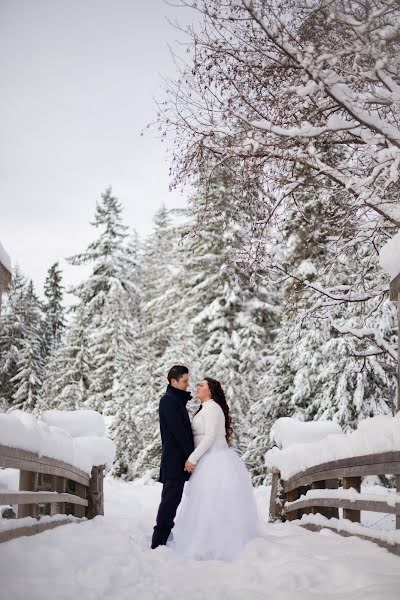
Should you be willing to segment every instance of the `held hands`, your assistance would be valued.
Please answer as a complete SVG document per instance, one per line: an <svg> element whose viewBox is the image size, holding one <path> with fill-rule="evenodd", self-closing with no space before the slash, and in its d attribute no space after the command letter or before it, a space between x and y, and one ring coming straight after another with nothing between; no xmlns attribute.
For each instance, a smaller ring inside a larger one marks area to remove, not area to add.
<svg viewBox="0 0 400 600"><path fill-rule="evenodd" d="M195 469L196 465L187 460L185 463L184 470L185 471L190 472L188 473L193 473Z"/></svg>

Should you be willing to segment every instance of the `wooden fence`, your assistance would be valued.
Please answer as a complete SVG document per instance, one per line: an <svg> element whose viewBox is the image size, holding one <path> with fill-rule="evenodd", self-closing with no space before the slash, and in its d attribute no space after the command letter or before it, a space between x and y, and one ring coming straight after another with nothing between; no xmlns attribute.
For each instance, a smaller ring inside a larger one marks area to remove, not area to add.
<svg viewBox="0 0 400 600"><path fill-rule="evenodd" d="M79 522L85 518L89 519L104 514L103 493L103 487L104 465L93 467L91 476L74 466L52 458L38 455L28 451L0 445L0 467L6 467L20 470L19 483L19 491L0 491L0 505L18 505L17 523L18 519L25 517L36 517L37 524L27 526L15 527L0 532L0 543L24 535L31 535L47 529L72 522ZM71 515L71 519L57 520L46 520L41 523L40 518L45 515Z"/></svg>
<svg viewBox="0 0 400 600"><path fill-rule="evenodd" d="M272 484L269 514L269 522L299 520L303 514L320 514L328 519L339 518L339 509L343 509L343 518L360 524L362 511L396 514L396 529L400 529L400 501L395 497L391 499L391 495L377 496L372 500L371 494L361 493L361 480L364 475L395 475L396 491L400 493L400 452L386 452L331 461L314 466L285 480L281 479L280 472L276 469L272 469ZM371 530L354 534L360 537L373 541L400 556L400 544L391 544L381 539ZM298 523L306 528L317 531L324 527L332 529L343 535L351 535L352 533L341 528L337 521L328 521L323 526L310 523ZM357 493L342 491L354 488ZM341 482L342 488L338 489Z"/></svg>

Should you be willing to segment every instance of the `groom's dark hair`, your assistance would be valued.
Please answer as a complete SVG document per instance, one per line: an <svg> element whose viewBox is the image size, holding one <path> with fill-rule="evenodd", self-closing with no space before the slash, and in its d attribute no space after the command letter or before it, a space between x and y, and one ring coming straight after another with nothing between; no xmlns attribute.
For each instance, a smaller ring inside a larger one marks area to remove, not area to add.
<svg viewBox="0 0 400 600"><path fill-rule="evenodd" d="M189 370L186 366L180 365L174 365L169 371L167 376L169 384L170 382L170 385L173 378L177 381L185 374L189 374Z"/></svg>

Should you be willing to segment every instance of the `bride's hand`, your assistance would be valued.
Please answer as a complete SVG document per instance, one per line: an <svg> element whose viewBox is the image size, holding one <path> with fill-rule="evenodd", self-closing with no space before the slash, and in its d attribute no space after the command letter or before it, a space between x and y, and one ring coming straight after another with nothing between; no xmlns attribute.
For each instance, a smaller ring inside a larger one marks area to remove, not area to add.
<svg viewBox="0 0 400 600"><path fill-rule="evenodd" d="M188 472L193 473L195 469L196 465L187 460L185 464L184 470Z"/></svg>

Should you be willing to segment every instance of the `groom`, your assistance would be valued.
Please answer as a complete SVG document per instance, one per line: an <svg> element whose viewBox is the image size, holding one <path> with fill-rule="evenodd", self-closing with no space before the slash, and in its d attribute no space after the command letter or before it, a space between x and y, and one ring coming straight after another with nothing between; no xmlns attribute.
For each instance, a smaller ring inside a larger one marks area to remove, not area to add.
<svg viewBox="0 0 400 600"><path fill-rule="evenodd" d="M174 365L168 373L168 385L165 394L161 397L159 407L159 415L162 446L162 451L159 481L163 483L163 489L153 534L151 548L154 549L161 545L165 545L174 525L174 520L178 506L181 501L184 486L195 466L185 462L194 449L192 429L186 405L192 396L187 390L189 383L189 372L187 367L180 365Z"/></svg>

